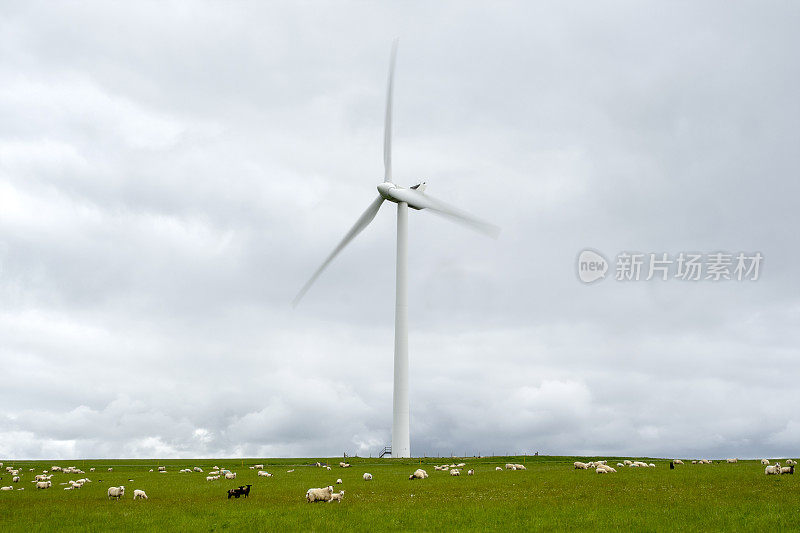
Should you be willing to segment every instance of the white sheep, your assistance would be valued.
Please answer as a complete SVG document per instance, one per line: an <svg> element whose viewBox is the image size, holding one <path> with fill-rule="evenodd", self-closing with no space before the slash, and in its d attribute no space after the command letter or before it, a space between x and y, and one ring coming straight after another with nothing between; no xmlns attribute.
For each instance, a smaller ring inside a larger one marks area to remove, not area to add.
<svg viewBox="0 0 800 533"><path fill-rule="evenodd" d="M471 476L474 475L474 469L469 469L467 473L467 475Z"/></svg>
<svg viewBox="0 0 800 533"><path fill-rule="evenodd" d="M497 471L501 471L504 470L500 467L498 466L494 469Z"/></svg>
<svg viewBox="0 0 800 533"><path fill-rule="evenodd" d="M346 492L343 490L338 493L332 493L331 495L331 499L327 501L330 503L334 501L341 502L344 494Z"/></svg>
<svg viewBox="0 0 800 533"><path fill-rule="evenodd" d="M457 468L461 468L465 466L465 463L460 463L456 465Z"/></svg>
<svg viewBox="0 0 800 533"><path fill-rule="evenodd" d="M678 459L676 459L673 461L674 465L682 465L684 464L682 460Z"/></svg>
<svg viewBox="0 0 800 533"><path fill-rule="evenodd" d="M573 463L574 465L574 469L587 469L589 468L589 464L578 461L577 461Z"/></svg>
<svg viewBox="0 0 800 533"><path fill-rule="evenodd" d="M36 482L36 485L37 489L46 489L51 487L52 485L50 481L38 481L40 482Z"/></svg>
<svg viewBox="0 0 800 533"><path fill-rule="evenodd" d="M112 472L113 470L114 469L110 467L106 470L109 472Z"/></svg>
<svg viewBox="0 0 800 533"><path fill-rule="evenodd" d="M210 475L205 477L207 481L211 481L218 480L220 476L218 475L214 476Z"/></svg>
<svg viewBox="0 0 800 533"><path fill-rule="evenodd" d="M505 469L511 470L515 470L516 469L514 464L508 463L506 464L505 465Z"/></svg>
<svg viewBox="0 0 800 533"><path fill-rule="evenodd" d="M329 466L324 467L326 468L326 470L330 471L331 469L331 467Z"/></svg>
<svg viewBox="0 0 800 533"><path fill-rule="evenodd" d="M268 472L261 470L260 469L257 473L257 476L264 477L271 477L271 476Z"/></svg>
<svg viewBox="0 0 800 533"><path fill-rule="evenodd" d="M257 464L253 466L255 467L253 468L261 470L265 469L263 464Z"/></svg>
<svg viewBox="0 0 800 533"><path fill-rule="evenodd" d="M792 465L796 465L798 463L794 460L792 459L788 459L784 462L786 462L786 464L792 466Z"/></svg>
<svg viewBox="0 0 800 533"><path fill-rule="evenodd" d="M124 486L117 487L113 486L109 487L107 491L108 499L115 498L118 500L124 495Z"/></svg>
<svg viewBox="0 0 800 533"><path fill-rule="evenodd" d="M781 467L777 465L770 465L765 468L765 474L768 475L780 475L781 473Z"/></svg>
<svg viewBox="0 0 800 533"><path fill-rule="evenodd" d="M5 487L0 487L0 490L5 491L9 491L13 490L13 486L3 486Z"/></svg>
<svg viewBox="0 0 800 533"><path fill-rule="evenodd" d="M336 484L341 484L343 483L341 479L340 478L336 480Z"/></svg>
<svg viewBox="0 0 800 533"><path fill-rule="evenodd" d="M655 468L656 465L653 463L649 463L648 467L649 466L651 468Z"/></svg>
<svg viewBox="0 0 800 533"><path fill-rule="evenodd" d="M453 476L458 476L460 475L460 471L457 469L453 469L450 471L450 475Z"/></svg>
<svg viewBox="0 0 800 533"><path fill-rule="evenodd" d="M296 470L294 469L289 469L291 470L287 470L287 473L292 473Z"/></svg>
<svg viewBox="0 0 800 533"><path fill-rule="evenodd" d="M196 472L202 473L203 471L203 469L199 467L195 467L192 469Z"/></svg>
<svg viewBox="0 0 800 533"><path fill-rule="evenodd" d="M134 491L133 498L135 500L139 499L143 499L147 500L148 498L144 490L135 489Z"/></svg>
<svg viewBox="0 0 800 533"><path fill-rule="evenodd" d="M596 472L599 473L616 473L616 471L613 467L603 464L598 464L596 468Z"/></svg>
<svg viewBox="0 0 800 533"><path fill-rule="evenodd" d="M316 488L308 489L306 495L306 499L308 503L319 501L328 501L332 498L333 492L333 486L329 486L324 488Z"/></svg>
<svg viewBox="0 0 800 533"><path fill-rule="evenodd" d="M630 460L624 460L623 463L625 466L630 466L632 463L632 461Z"/></svg>
<svg viewBox="0 0 800 533"><path fill-rule="evenodd" d="M780 474L793 474L794 472L794 466L792 465L793 466L783 467L779 467L780 469Z"/></svg>
<svg viewBox="0 0 800 533"><path fill-rule="evenodd" d="M92 472L96 471L95 470L94 466L93 468L92 466L89 471Z"/></svg>
<svg viewBox="0 0 800 533"><path fill-rule="evenodd" d="M761 462L762 465L769 465L770 463L771 462L767 459L762 459Z"/></svg>
<svg viewBox="0 0 800 533"><path fill-rule="evenodd" d="M728 463L738 463L738 458L730 458L726 459L727 464Z"/></svg>
<svg viewBox="0 0 800 533"><path fill-rule="evenodd" d="M363 476L364 481L371 481L373 478L372 474L370 473L364 473Z"/></svg>
<svg viewBox="0 0 800 533"><path fill-rule="evenodd" d="M520 464L513 465L516 467L516 470L526 470L526 468L525 466Z"/></svg>
<svg viewBox="0 0 800 533"><path fill-rule="evenodd" d="M428 475L426 471L422 469L417 469L416 471L409 476L409 480L418 479L423 479L428 477Z"/></svg>
<svg viewBox="0 0 800 533"><path fill-rule="evenodd" d="M237 475L236 473L228 472L225 475L225 479L235 479Z"/></svg>
<svg viewBox="0 0 800 533"><path fill-rule="evenodd" d="M16 483L20 481L20 477L19 476L15 476L12 478L12 482Z"/></svg>

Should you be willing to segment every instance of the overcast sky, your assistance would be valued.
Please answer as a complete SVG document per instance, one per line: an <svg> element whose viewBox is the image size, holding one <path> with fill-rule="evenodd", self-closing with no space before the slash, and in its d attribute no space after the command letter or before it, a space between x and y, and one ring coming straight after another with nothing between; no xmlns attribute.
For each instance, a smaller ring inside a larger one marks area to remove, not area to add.
<svg viewBox="0 0 800 533"><path fill-rule="evenodd" d="M800 4L777 2L364 3L2 2L0 18L0 458L311 456L376 453L391 440L396 207L389 203L293 309L292 298L376 195L382 177L383 111L391 40L400 37L395 83L394 178L402 186L428 181L428 193L497 224L503 231L495 241L422 210L409 213L411 454L533 453L713 457L775 457L800 455L800 318L798 181L800 104ZM616 255L622 252L763 254L758 280L615 280ZM587 285L578 279L576 258L586 247L601 252L611 265L606 278Z"/></svg>

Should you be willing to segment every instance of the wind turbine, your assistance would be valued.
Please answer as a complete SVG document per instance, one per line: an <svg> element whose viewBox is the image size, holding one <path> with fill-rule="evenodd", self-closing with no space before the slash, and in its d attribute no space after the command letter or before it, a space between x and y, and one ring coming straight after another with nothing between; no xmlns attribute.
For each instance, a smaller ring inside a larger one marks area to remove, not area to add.
<svg viewBox="0 0 800 533"><path fill-rule="evenodd" d="M447 217L493 237L498 236L499 228L424 194L426 183L422 182L408 188L399 187L392 180L392 102L394 70L398 40L394 40L391 52L385 116L384 143L384 181L377 186L378 195L299 292L292 304L296 306L323 271L341 251L373 220L385 200L397 204L396 302L395 317L394 370L392 441L392 457L410 457L409 403L408 386L408 305L407 301L408 261L408 209L420 210L426 209Z"/></svg>

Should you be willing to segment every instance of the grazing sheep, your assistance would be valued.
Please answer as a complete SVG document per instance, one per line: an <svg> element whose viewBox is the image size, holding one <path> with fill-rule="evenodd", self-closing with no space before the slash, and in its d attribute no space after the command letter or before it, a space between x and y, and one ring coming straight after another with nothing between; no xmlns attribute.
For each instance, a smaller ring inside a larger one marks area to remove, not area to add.
<svg viewBox="0 0 800 533"><path fill-rule="evenodd" d="M237 475L236 473L229 472L225 474L225 479L235 479Z"/></svg>
<svg viewBox="0 0 800 533"><path fill-rule="evenodd" d="M341 479L340 478L336 480L336 484L341 484L343 483Z"/></svg>
<svg viewBox="0 0 800 533"><path fill-rule="evenodd" d="M113 487L109 487L107 491L108 499L115 498L118 500L124 495L124 486L115 487L111 486Z"/></svg>
<svg viewBox="0 0 800 533"><path fill-rule="evenodd" d="M255 466L254 464L254 469L264 470L264 465L262 464L256 464Z"/></svg>
<svg viewBox="0 0 800 533"><path fill-rule="evenodd" d="M457 468L461 468L465 466L465 463L460 463L456 465Z"/></svg>
<svg viewBox="0 0 800 533"><path fill-rule="evenodd" d="M214 476L210 475L206 477L207 482L208 481L211 481L218 480L220 476L218 475Z"/></svg>
<svg viewBox="0 0 800 533"><path fill-rule="evenodd" d="M291 473L295 471L295 469L291 469L286 471L288 472L286 473Z"/></svg>
<svg viewBox="0 0 800 533"><path fill-rule="evenodd" d="M500 467L498 466L494 469L497 471L501 471L504 470Z"/></svg>
<svg viewBox="0 0 800 533"><path fill-rule="evenodd" d="M520 464L513 465L516 467L516 470L526 470L526 468L525 466Z"/></svg>
<svg viewBox="0 0 800 533"><path fill-rule="evenodd" d="M194 467L193 470L196 472L202 473L203 472L202 468L198 467Z"/></svg>
<svg viewBox="0 0 800 533"><path fill-rule="evenodd" d="M346 492L343 490L338 493L333 493L330 500L328 500L328 504L334 501L341 502L344 494Z"/></svg>
<svg viewBox="0 0 800 533"><path fill-rule="evenodd" d="M474 469L469 469L467 473L467 475L472 476L470 475L474 475Z"/></svg>
<svg viewBox="0 0 800 533"><path fill-rule="evenodd" d="M792 459L788 459L784 462L786 462L786 464L792 466L792 465L796 465L798 463L794 460Z"/></svg>
<svg viewBox="0 0 800 533"><path fill-rule="evenodd" d="M318 501L328 501L332 498L333 492L333 486L329 486L325 488L313 488L308 490L306 494L306 499L308 503L312 503Z"/></svg>
<svg viewBox="0 0 800 533"><path fill-rule="evenodd" d="M457 469L453 469L450 471L450 475L453 476L458 476L460 475L460 471Z"/></svg>
<svg viewBox="0 0 800 533"><path fill-rule="evenodd" d="M324 467L326 468L326 470L330 471L331 469L331 467L329 466Z"/></svg>
<svg viewBox="0 0 800 533"><path fill-rule="evenodd" d="M514 464L508 463L506 464L505 465L505 469L511 470L515 470L516 469Z"/></svg>
<svg viewBox="0 0 800 533"><path fill-rule="evenodd" d="M228 490L227 494L229 500L233 495L237 500L241 495L248 499L252 485L239 486L241 487Z"/></svg>
<svg viewBox="0 0 800 533"><path fill-rule="evenodd" d="M364 481L371 481L373 478L372 474L370 473L364 473L363 476Z"/></svg>
<svg viewBox="0 0 800 533"><path fill-rule="evenodd" d="M781 471L781 467L777 465L770 465L765 468L765 474L768 475L780 475Z"/></svg>
<svg viewBox="0 0 800 533"><path fill-rule="evenodd" d="M616 471L613 467L603 464L599 464L601 465L597 465L596 470L597 473L616 473Z"/></svg>
<svg viewBox="0 0 800 533"><path fill-rule="evenodd" d="M271 477L271 473L270 475L268 472L261 470L259 470L257 474L257 476L264 477Z"/></svg>
<svg viewBox="0 0 800 533"><path fill-rule="evenodd" d="M762 465L769 465L770 463L771 462L767 459L762 459L761 462Z"/></svg>
<svg viewBox="0 0 800 533"><path fill-rule="evenodd" d="M794 466L792 465L793 466L783 467L779 467L780 469L780 474L793 474L794 472Z"/></svg>
<svg viewBox="0 0 800 533"><path fill-rule="evenodd" d="M10 491L13 490L13 486L3 486L5 487L0 487L0 490L6 491Z"/></svg>
<svg viewBox="0 0 800 533"><path fill-rule="evenodd" d="M113 470L114 469L110 467L106 470L109 472L112 472Z"/></svg>
<svg viewBox="0 0 800 533"><path fill-rule="evenodd" d="M37 489L46 489L51 487L52 485L50 481L38 481L40 482L36 482L36 485Z"/></svg>
<svg viewBox="0 0 800 533"><path fill-rule="evenodd" d="M422 469L417 469L416 471L409 476L409 480L418 479L423 479L428 477L428 475L426 471Z"/></svg>
<svg viewBox="0 0 800 533"><path fill-rule="evenodd" d="M676 465L682 465L684 464L682 460L678 459L676 459L672 462Z"/></svg>
<svg viewBox="0 0 800 533"><path fill-rule="evenodd" d="M623 463L625 466L630 466L632 463L632 461L630 460L624 460Z"/></svg>
<svg viewBox="0 0 800 533"><path fill-rule="evenodd" d="M135 489L133 495L133 500L142 499L148 500L148 496L146 495L145 491L137 489Z"/></svg>
<svg viewBox="0 0 800 533"><path fill-rule="evenodd" d="M19 476L15 476L12 478L12 482L16 483L20 481L20 477Z"/></svg>
<svg viewBox="0 0 800 533"><path fill-rule="evenodd" d="M728 463L738 463L738 458L730 458L726 459L727 464Z"/></svg>
<svg viewBox="0 0 800 533"><path fill-rule="evenodd" d="M622 463L617 463L616 466L619 467L623 467L626 466Z"/></svg>
<svg viewBox="0 0 800 533"><path fill-rule="evenodd" d="M649 463L649 465L648 466L652 468L655 468L656 465L653 463Z"/></svg>
<svg viewBox="0 0 800 533"><path fill-rule="evenodd" d="M573 463L574 467L574 469L587 469L589 468L589 464L578 461L577 461Z"/></svg>

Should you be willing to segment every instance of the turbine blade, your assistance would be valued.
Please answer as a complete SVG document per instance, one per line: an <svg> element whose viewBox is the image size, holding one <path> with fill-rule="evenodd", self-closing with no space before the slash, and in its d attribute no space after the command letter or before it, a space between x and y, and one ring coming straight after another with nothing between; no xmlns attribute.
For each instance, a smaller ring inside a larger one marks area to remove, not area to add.
<svg viewBox="0 0 800 533"><path fill-rule="evenodd" d="M460 210L415 189L406 189L397 187L389 189L387 194L396 200L406 202L410 207L418 209L428 209L465 225L472 229L496 239L500 232L500 228L494 225L484 221L464 211Z"/></svg>
<svg viewBox="0 0 800 533"><path fill-rule="evenodd" d="M381 196L378 196L370 205L331 253L302 288L293 301L293 307L297 305L312 285L324 270L346 245L354 239L374 218L384 200Z"/></svg>
<svg viewBox="0 0 800 533"><path fill-rule="evenodd" d="M384 182L392 182L392 167L391 163L392 149L392 111L393 89L393 82L395 63L398 44L398 40L395 39L392 46L390 60L385 117L384 146L384 161L385 171Z"/></svg>

